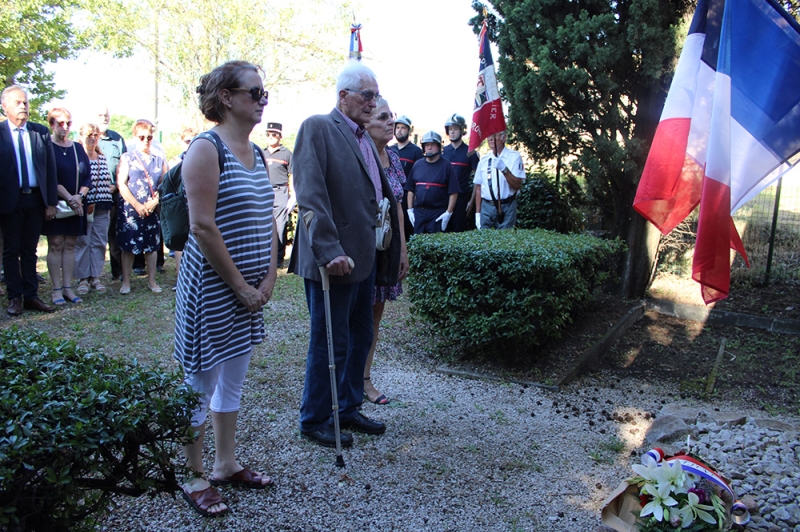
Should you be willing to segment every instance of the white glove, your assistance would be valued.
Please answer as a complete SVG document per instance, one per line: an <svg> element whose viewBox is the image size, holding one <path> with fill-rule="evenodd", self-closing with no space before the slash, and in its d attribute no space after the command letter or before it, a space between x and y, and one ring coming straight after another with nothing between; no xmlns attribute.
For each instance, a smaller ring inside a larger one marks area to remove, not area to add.
<svg viewBox="0 0 800 532"><path fill-rule="evenodd" d="M414 212L413 208L407 210L408 218L412 226L416 225L415 224L415 221Z"/></svg>
<svg viewBox="0 0 800 532"><path fill-rule="evenodd" d="M498 172L502 173L507 167L505 163L502 159L498 158L495 161L495 168L496 168Z"/></svg>
<svg viewBox="0 0 800 532"><path fill-rule="evenodd" d="M452 213L446 211L440 215L435 221L440 221L442 222L441 227L442 227L442 231L445 231L451 217L452 217Z"/></svg>
<svg viewBox="0 0 800 532"><path fill-rule="evenodd" d="M481 215L480 213L476 213L475 216L475 221L476 227L479 231L481 228Z"/></svg>

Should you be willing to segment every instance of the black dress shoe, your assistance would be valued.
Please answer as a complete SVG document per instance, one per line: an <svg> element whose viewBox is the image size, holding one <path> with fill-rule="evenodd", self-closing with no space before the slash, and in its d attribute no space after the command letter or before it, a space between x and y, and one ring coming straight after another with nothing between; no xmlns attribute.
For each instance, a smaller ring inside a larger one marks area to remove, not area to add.
<svg viewBox="0 0 800 532"><path fill-rule="evenodd" d="M305 438L326 447L336 447L334 425L332 423L313 431L300 433ZM345 433L340 433L341 447L350 447L353 443L353 438L351 434Z"/></svg>
<svg viewBox="0 0 800 532"><path fill-rule="evenodd" d="M22 298L14 298L9 301L9 305L7 311L8 314L12 316L20 316L23 312L23 307Z"/></svg>
<svg viewBox="0 0 800 532"><path fill-rule="evenodd" d="M34 310L44 312L54 312L55 308L45 303L38 297L31 299L25 300L24 305L24 309Z"/></svg>
<svg viewBox="0 0 800 532"><path fill-rule="evenodd" d="M353 418L341 421L341 427L347 429L357 432L374 435L383 434L386 429L386 425L382 422L371 420L365 416L361 412L357 412Z"/></svg>
<svg viewBox="0 0 800 532"><path fill-rule="evenodd" d="M147 275L147 272L145 268L133 268L133 271L136 275L143 276Z"/></svg>

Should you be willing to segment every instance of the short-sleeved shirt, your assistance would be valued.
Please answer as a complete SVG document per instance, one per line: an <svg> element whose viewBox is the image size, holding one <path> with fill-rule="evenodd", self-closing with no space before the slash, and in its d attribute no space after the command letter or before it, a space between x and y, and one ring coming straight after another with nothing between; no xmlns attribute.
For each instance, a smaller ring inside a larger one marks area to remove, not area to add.
<svg viewBox="0 0 800 532"><path fill-rule="evenodd" d="M451 144L444 147L443 152L443 157L450 161L456 173L461 189L461 193L471 193L472 181L471 177L479 162L479 157L474 151L468 155L468 146L462 142L458 148L454 148Z"/></svg>
<svg viewBox="0 0 800 532"><path fill-rule="evenodd" d="M497 158L491 153L481 158L475 172L473 183L481 186L481 193L482 199L492 201L488 180L491 175L492 188L495 198L499 200L507 199L515 194L515 193L509 186L507 181L503 175L497 172L495 162ZM500 153L499 158L503 160L508 168L515 177L524 180L526 177L522 159L518 152L507 147ZM501 194L498 196L498 189Z"/></svg>
<svg viewBox="0 0 800 532"><path fill-rule="evenodd" d="M415 163L424 157L421 148L410 142L404 147L400 149L398 144L388 146L388 149L395 151L398 155L406 177L408 177Z"/></svg>
<svg viewBox="0 0 800 532"><path fill-rule="evenodd" d="M280 144L278 148L275 152L271 152L268 147L263 150L266 156L270 181L273 186L281 186L289 184L289 175L292 174L292 151Z"/></svg>
<svg viewBox="0 0 800 532"><path fill-rule="evenodd" d="M98 145L106 159L109 173L113 183L116 183L117 171L122 155L127 152L127 148L125 144L124 140L120 134L112 130L108 130L98 139Z"/></svg>
<svg viewBox="0 0 800 532"><path fill-rule="evenodd" d="M413 208L447 209L450 194L460 193L460 187L455 173L449 161L441 157L436 161L430 164L425 158L416 162L405 184L405 190L415 193Z"/></svg>

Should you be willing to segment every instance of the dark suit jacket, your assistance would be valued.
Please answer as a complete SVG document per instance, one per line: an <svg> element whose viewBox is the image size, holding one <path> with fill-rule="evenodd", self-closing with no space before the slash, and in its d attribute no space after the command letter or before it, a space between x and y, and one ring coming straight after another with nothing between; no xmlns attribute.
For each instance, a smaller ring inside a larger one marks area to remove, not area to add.
<svg viewBox="0 0 800 532"><path fill-rule="evenodd" d="M377 256L378 266L376 285L393 285L397 283L400 254L400 236L396 203L390 184L380 164L375 146L367 135L380 172L383 196L389 199L393 233L390 249L376 253L375 229L378 210L374 187L368 173L368 168L354 135L338 110L334 109L329 115L317 115L306 119L300 127L296 141L293 161L294 183L299 210L298 227L289 271L311 280L321 281L319 268L338 256L347 255L353 259L355 267L348 276L330 276L331 283L355 283L363 281L370 275ZM309 211L315 212L308 232L305 227L303 215Z"/></svg>
<svg viewBox="0 0 800 532"><path fill-rule="evenodd" d="M58 200L57 181L54 150L52 144L49 129L39 124L29 122L25 125L29 132L31 144L31 153L41 194L45 205L55 206ZM11 136L10 123L0 122L0 214L10 214L16 207L20 193L20 178L17 166L17 156Z"/></svg>

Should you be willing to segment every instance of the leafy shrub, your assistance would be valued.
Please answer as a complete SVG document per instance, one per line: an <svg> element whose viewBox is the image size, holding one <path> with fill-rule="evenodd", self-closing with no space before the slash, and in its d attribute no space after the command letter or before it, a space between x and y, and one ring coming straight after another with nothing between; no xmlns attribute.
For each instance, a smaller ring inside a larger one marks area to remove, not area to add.
<svg viewBox="0 0 800 532"><path fill-rule="evenodd" d="M532 229L539 228L551 230L561 233L572 233L580 230L583 222L583 217L581 211L571 205L565 195L561 194L556 186L550 183L544 174L538 173L527 177L517 196L517 229Z"/></svg>
<svg viewBox="0 0 800 532"><path fill-rule="evenodd" d="M603 240L587 235L562 235L554 232L538 230L485 230L451 234L415 235L409 243L410 277L407 283L412 312L430 322L447 339L462 343L466 347L479 347L492 343L497 346L537 345L549 337L559 337L575 310L591 297L594 288L610 277L614 267L615 254L622 252L625 245L620 241Z"/></svg>
<svg viewBox="0 0 800 532"><path fill-rule="evenodd" d="M180 375L141 367L135 362L124 362L79 349L74 343L55 340L44 335L12 329L0 331L0 520L0 526L12 530L92 530L94 514L105 512L115 494L134 495L175 491L179 488L173 459L183 443L191 441L191 413L198 403L198 395L183 386Z"/></svg>

